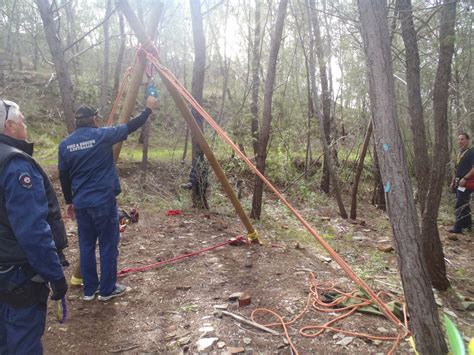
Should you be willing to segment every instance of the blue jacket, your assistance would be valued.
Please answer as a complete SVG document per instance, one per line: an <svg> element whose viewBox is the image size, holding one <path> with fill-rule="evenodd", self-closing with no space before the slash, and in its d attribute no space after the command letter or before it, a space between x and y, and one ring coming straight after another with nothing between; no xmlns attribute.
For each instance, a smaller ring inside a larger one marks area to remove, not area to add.
<svg viewBox="0 0 474 355"><path fill-rule="evenodd" d="M36 168L34 164L25 157L17 155L5 162L0 171L0 222L2 226L1 232L2 254L10 253L2 256L6 264L13 260L12 264L24 262L29 263L34 270L47 281L55 281L65 277L56 251L50 226L47 221L48 211L48 201L41 172ZM3 247L7 244L11 247L10 251ZM12 231L15 239L8 237Z"/></svg>
<svg viewBox="0 0 474 355"><path fill-rule="evenodd" d="M77 129L60 143L59 148L58 167L61 172L67 172L70 178L72 193L72 202L76 208L84 208L95 207L113 198L121 192L120 182L115 167L113 156L113 145L119 142L127 139L128 133L127 125L123 124L118 126L97 128L98 127L82 127Z"/></svg>
<svg viewBox="0 0 474 355"><path fill-rule="evenodd" d="M121 189L113 158L113 145L127 139L128 134L132 133L144 124L153 111L146 107L139 115L127 123L110 127L82 127L78 128L61 142L59 146L58 166L62 189L67 204L73 203L75 208L85 208L96 207L109 201L120 193Z"/></svg>

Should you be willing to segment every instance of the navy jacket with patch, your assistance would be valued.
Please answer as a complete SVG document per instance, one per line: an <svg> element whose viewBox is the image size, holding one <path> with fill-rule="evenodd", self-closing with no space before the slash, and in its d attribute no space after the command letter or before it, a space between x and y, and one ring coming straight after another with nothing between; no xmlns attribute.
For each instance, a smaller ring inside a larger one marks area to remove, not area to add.
<svg viewBox="0 0 474 355"><path fill-rule="evenodd" d="M57 253L48 219L49 210L48 205L48 198L45 188L45 184L42 172L32 158L19 152L9 155L2 160L0 172L0 265L28 264L47 281L55 281L65 277ZM11 144L19 141L0 134L2 151L6 153Z"/></svg>

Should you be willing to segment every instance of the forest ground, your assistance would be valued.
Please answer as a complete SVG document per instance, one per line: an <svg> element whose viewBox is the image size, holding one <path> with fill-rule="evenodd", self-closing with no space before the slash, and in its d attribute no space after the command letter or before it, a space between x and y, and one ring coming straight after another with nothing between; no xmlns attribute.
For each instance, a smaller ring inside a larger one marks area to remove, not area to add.
<svg viewBox="0 0 474 355"><path fill-rule="evenodd" d="M290 354L291 350L283 335L269 334L222 314L215 306L248 318L256 308L267 308L279 313L287 322L303 310L309 291L309 274L313 273L319 282L329 282L346 292L356 289L355 285L317 243L271 194L267 193L262 221L256 223L263 245L253 244L230 245L146 271L119 277L119 282L129 286L126 295L107 302L82 300L82 289L72 287L67 295L68 317L63 325L56 320L56 306L50 302L44 345L46 354L159 353L198 353L201 345L203 352L217 354L244 353L267 353ZM119 202L122 209L139 208L139 223L129 225L121 240L119 268L143 266L202 249L244 234L245 230L217 183L211 178L210 211L204 212L190 209L187 193L178 189L179 184L186 180L187 170L178 164L153 161L150 165L146 184L140 183L139 163L119 162L119 172L124 190ZM332 199L318 194L315 202L295 198L296 194L291 199L309 222L321 235L375 291L386 291L398 300L402 294L394 250L389 252L392 241L390 224L386 215L369 204L366 197L361 196L358 221L341 220ZM463 309L463 302L474 300L473 235L459 235L458 240L449 240L446 230L451 220L440 220L440 229L452 290L436 294L440 314L446 313L458 325L466 339L474 335L474 313ZM385 353L390 347L392 342L363 339L328 331L317 337L306 337L299 334L301 327L321 324L335 316L335 312L327 313L310 310L303 318L288 326L289 335L300 354L319 353ZM334 325L346 330L381 335L395 334L393 325L383 317L357 312ZM78 252L75 221L67 220L70 247L65 252L72 265L77 260ZM238 302L229 300L229 296L236 292L244 292L252 299L249 305L239 307ZM252 176L244 179L243 204L247 209L251 200ZM264 324L273 323L277 319L267 314L258 316L258 321ZM397 353L413 352L407 341L401 341ZM52 165L48 169L59 192L56 168ZM183 214L167 216L166 211L181 209ZM274 330L282 333L282 327L274 326ZM72 270L70 266L66 272L69 279ZM203 345L207 340L211 345L207 347Z"/></svg>

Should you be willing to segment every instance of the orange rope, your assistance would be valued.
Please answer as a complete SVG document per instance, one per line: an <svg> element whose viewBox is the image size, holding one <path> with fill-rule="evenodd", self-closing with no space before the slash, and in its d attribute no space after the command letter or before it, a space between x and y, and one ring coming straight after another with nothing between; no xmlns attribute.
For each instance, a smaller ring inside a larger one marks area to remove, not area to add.
<svg viewBox="0 0 474 355"><path fill-rule="evenodd" d="M396 326L408 332L408 330L379 298L375 292L361 279L357 276L346 262L330 246L309 224L302 216L284 197L241 151L238 147L203 108L199 104L180 82L176 79L172 73L158 61L158 59L151 54L147 52L147 58L156 68L161 75L171 82L173 86L183 97L207 122L218 134L250 168L280 200L289 209L308 231L323 247L329 254L355 283L361 286L379 306L381 310Z"/></svg>
<svg viewBox="0 0 474 355"><path fill-rule="evenodd" d="M331 326L333 324L349 316L358 310L359 308L373 304L374 302L355 295L356 291L349 293L342 292L336 288L331 284L318 283L313 273L309 273L309 277L310 291L309 291L306 304L302 311L287 323L279 314L272 310L264 308L255 309L251 314L252 321L258 323L255 318L258 313L268 313L278 319L277 323L261 324L267 327L282 326L286 337L294 354L299 354L293 343L289 335L287 327L301 318L311 309L318 311L329 313L335 313L346 312L321 325L311 325L300 328L299 334L305 337L316 337L320 335L325 331L338 332L350 336L375 340L388 341L394 341L388 353L392 354L400 342L403 333L400 328L397 336L380 336L364 333L353 332ZM320 294L329 291L336 291L341 296L330 302L321 301ZM349 298L360 302L355 304L338 308L333 308L345 303ZM383 292L379 292L378 296L387 295ZM406 319L406 315L404 312L405 322L405 327L407 326ZM315 333L311 330L319 330ZM403 309L405 313L405 307Z"/></svg>
<svg viewBox="0 0 474 355"><path fill-rule="evenodd" d="M147 58L155 67L162 77L166 78L176 90L206 121L233 150L280 200L289 209L308 231L323 247L328 253L340 266L352 280L363 288L386 316L390 320L395 324L399 331L397 338L389 337L378 337L378 339L388 340L385 338L396 339L390 353L394 351L403 335L403 337L410 333L406 323L402 324L375 292L361 279L357 276L343 258L338 255L330 246L308 223L302 216L284 197L241 151L238 147L219 126L175 77L168 69L161 64L154 54L159 52L153 46L150 53L143 49L139 50L146 53ZM345 314L329 322L322 326L308 327L301 329L300 333L305 336L316 336L322 333L325 329L335 331L340 331L346 334L351 333L331 327L329 325L355 312L355 308L350 310ZM297 354L297 351L290 339L288 333L286 326L294 322L304 314L308 308L310 297L308 297L308 302L303 312L291 321L285 323L282 317L270 310L264 310L270 312L280 320L279 324L283 327L288 340L293 351ZM113 119L118 102L123 92L123 86L121 84L121 88L115 100L112 112L107 123L110 125ZM321 329L315 334L308 335L304 332L308 329ZM361 307L371 303L371 301L364 300L356 306ZM321 308L316 306L313 301L313 308L321 310ZM360 334L358 336L376 337L370 335ZM252 313L252 317L255 312L262 311L262 309L257 309ZM346 307L338 311L349 309ZM130 75L128 72L125 77ZM348 298L347 294L343 294Z"/></svg>
<svg viewBox="0 0 474 355"><path fill-rule="evenodd" d="M109 115L107 122L107 126L112 126L114 122L114 119L117 108L126 86L128 85L131 74L133 68L132 66L128 68L127 69L123 78L120 84L119 89L113 103L112 109Z"/></svg>

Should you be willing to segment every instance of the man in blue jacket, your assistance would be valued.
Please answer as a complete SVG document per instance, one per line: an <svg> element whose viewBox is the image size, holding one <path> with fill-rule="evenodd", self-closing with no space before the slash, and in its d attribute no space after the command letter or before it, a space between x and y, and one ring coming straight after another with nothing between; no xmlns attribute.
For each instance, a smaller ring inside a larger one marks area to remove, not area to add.
<svg viewBox="0 0 474 355"><path fill-rule="evenodd" d="M0 354L43 354L41 339L45 329L47 301L50 290L48 286L48 281L53 291L51 300L59 300L65 296L68 288L53 239L52 228L48 221L59 207L48 178L42 169L32 158L33 145L27 142L27 129L18 105L12 101L0 100Z"/></svg>
<svg viewBox="0 0 474 355"><path fill-rule="evenodd" d="M68 216L77 218L80 255L80 269L83 280L83 299L87 301L93 300L98 292L100 301L106 301L125 293L126 287L116 283L119 234L119 224L116 197L121 191L120 183L113 159L113 145L121 141L126 140L128 135L142 126L157 105L157 99L150 95L146 101L146 107L139 115L127 123L110 127L99 127L99 114L97 109L87 105L82 105L75 111L76 121L76 130L60 143L58 163L61 184L65 200L68 205ZM97 239L99 244L100 266L100 281L97 274L95 250Z"/></svg>

